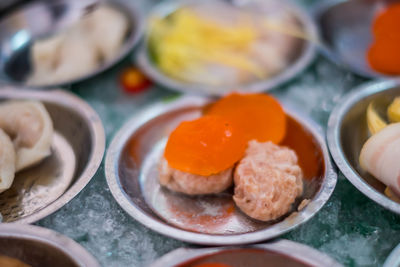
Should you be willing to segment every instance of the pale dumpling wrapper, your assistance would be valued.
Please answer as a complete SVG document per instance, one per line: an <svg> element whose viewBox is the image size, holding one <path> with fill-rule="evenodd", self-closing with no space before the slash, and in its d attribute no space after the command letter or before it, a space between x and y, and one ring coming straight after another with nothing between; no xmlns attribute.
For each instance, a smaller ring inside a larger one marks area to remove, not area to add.
<svg viewBox="0 0 400 267"><path fill-rule="evenodd" d="M84 20L82 21L83 31L87 34L90 41L103 59L107 61L113 59L118 53L128 31L129 27L129 23L128 18L119 11L113 8L105 6L102 6L97 9Z"/></svg>
<svg viewBox="0 0 400 267"><path fill-rule="evenodd" d="M400 166L399 162L400 154L400 123L394 123L387 126L375 134L371 136L363 146L360 154L359 161L362 168L370 173L383 183L391 188L398 194L400 193Z"/></svg>
<svg viewBox="0 0 400 267"><path fill-rule="evenodd" d="M35 101L11 101L0 104L0 127L11 137L16 153L16 172L33 165L39 162L46 157L51 154L51 145L53 133L53 123L46 109L42 103Z"/></svg>
<svg viewBox="0 0 400 267"><path fill-rule="evenodd" d="M10 138L4 131L0 129L0 193L10 188L14 179L15 175L15 169L16 157L14 147L12 142Z"/></svg>

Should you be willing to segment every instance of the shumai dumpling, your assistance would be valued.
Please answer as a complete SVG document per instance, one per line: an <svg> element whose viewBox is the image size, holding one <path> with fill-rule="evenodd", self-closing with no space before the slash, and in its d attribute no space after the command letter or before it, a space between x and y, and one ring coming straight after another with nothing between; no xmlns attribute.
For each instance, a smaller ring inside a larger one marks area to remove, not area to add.
<svg viewBox="0 0 400 267"><path fill-rule="evenodd" d="M11 101L0 104L0 126L12 139L16 153L16 171L19 171L25 168L33 165L39 162L51 153L51 146L53 131L53 123L46 109L42 103L35 101Z"/></svg>
<svg viewBox="0 0 400 267"><path fill-rule="evenodd" d="M15 165L16 157L13 144L10 138L4 131L0 129L0 193L10 188L14 179L15 173Z"/></svg>

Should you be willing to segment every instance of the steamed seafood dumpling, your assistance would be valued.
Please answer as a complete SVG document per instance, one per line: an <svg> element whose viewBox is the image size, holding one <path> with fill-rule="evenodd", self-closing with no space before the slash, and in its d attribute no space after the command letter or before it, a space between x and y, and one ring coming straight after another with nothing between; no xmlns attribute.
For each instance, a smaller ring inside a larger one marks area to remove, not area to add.
<svg viewBox="0 0 400 267"><path fill-rule="evenodd" d="M9 137L4 131L0 129L0 186L0 193L10 188L14 179L15 173L15 161L16 157L13 144Z"/></svg>
<svg viewBox="0 0 400 267"><path fill-rule="evenodd" d="M234 182L235 186L233 199L237 206L246 214L250 217L258 220L265 221L275 220L289 212L297 197L301 196L303 192L303 173L301 168L298 163L297 153L289 148L276 145L271 142L267 142L261 143L254 140L249 142L245 157L240 161L235 170L234 177Z"/></svg>
<svg viewBox="0 0 400 267"><path fill-rule="evenodd" d="M0 126L12 139L16 153L16 171L19 171L25 168L33 165L39 162L51 153L50 149L52 140L53 130L53 123L46 109L42 103L35 101L11 101L0 104Z"/></svg>
<svg viewBox="0 0 400 267"><path fill-rule="evenodd" d="M31 51L31 63L33 67L33 74L28 78L27 83L34 86L39 85L44 85L48 84L52 82L52 76L48 74L51 73L58 63L58 55L62 46L63 41L65 40L65 34L60 34L48 39L35 41L32 46Z"/></svg>
<svg viewBox="0 0 400 267"><path fill-rule="evenodd" d="M84 37L84 32L78 31L80 32L71 32L64 41L59 53L58 58L59 63L52 73L47 74L53 77L54 82L61 82L76 78L81 77L89 73L94 69L96 69L99 63L99 56L89 41Z"/></svg>
<svg viewBox="0 0 400 267"><path fill-rule="evenodd" d="M113 59L119 52L122 44L124 41L129 28L129 22L126 16L119 11L113 8L105 6L102 6L97 9L83 21L84 30L86 30L88 37L92 43L94 48L98 51L102 58L106 61Z"/></svg>

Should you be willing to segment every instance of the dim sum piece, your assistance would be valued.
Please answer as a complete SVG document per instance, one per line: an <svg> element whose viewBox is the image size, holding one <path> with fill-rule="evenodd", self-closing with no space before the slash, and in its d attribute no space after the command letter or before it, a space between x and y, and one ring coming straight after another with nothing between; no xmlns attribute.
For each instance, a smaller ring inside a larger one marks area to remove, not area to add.
<svg viewBox="0 0 400 267"><path fill-rule="evenodd" d="M0 186L0 193L10 188L14 179L15 173L15 169L16 157L13 144L9 137L4 131L0 129Z"/></svg>
<svg viewBox="0 0 400 267"><path fill-rule="evenodd" d="M394 123L387 126L375 134L371 136L363 146L360 154L359 161L362 168L372 174L376 178L386 185L397 194L400 195L400 166L399 162L400 154L400 123Z"/></svg>
<svg viewBox="0 0 400 267"><path fill-rule="evenodd" d="M111 60L118 54L127 34L129 27L129 22L126 16L119 11L113 8L105 6L102 6L97 9L83 21L83 29L87 34L91 42L103 59L105 61Z"/></svg>
<svg viewBox="0 0 400 267"><path fill-rule="evenodd" d="M237 206L248 216L261 221L267 221L276 219L284 215L289 212L296 198L302 194L303 190L303 184L302 180L303 174L301 169L295 152L289 148L276 145L271 142L260 143L254 140L249 142L249 146L246 152L246 156L241 160L236 168L234 175L235 190L233 198Z"/></svg>
<svg viewBox="0 0 400 267"><path fill-rule="evenodd" d="M36 101L11 101L0 104L0 126L12 139L16 153L16 171L19 171L25 168L36 164L51 153L50 148L52 140L53 130L53 126L52 121L43 104Z"/></svg>
<svg viewBox="0 0 400 267"><path fill-rule="evenodd" d="M74 33L71 33L65 40L60 50L58 58L59 63L52 74L54 82L63 82L77 77L81 77L89 73L99 65L99 57L97 53L93 48L91 44L87 39L83 38L83 32L78 32Z"/></svg>
<svg viewBox="0 0 400 267"><path fill-rule="evenodd" d="M222 192L228 188L232 185L232 177L233 167L223 171L217 174L206 176L198 175L185 172L170 167L165 159L162 159L159 166L159 180L160 184L164 186L173 191L191 195L213 194Z"/></svg>

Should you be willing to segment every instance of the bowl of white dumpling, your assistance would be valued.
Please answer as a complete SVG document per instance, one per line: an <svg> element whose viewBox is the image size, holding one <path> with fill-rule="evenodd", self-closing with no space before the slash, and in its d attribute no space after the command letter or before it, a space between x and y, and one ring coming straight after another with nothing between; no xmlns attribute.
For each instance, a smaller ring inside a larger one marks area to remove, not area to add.
<svg viewBox="0 0 400 267"><path fill-rule="evenodd" d="M67 203L83 189L96 172L101 162L105 147L105 139L104 130L100 118L88 104L76 96L61 90L41 91L28 90L21 88L7 87L0 89L0 212L3 222L32 223L54 212Z"/></svg>
<svg viewBox="0 0 400 267"><path fill-rule="evenodd" d="M81 2L75 0L71 1L35 1L25 5L0 20L0 80L4 83L34 87L55 87L75 83L94 76L109 68L124 58L130 52L140 39L142 30L140 13L134 1L120 0L100 1L89 9L85 9L79 14L77 5Z"/></svg>

